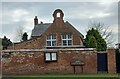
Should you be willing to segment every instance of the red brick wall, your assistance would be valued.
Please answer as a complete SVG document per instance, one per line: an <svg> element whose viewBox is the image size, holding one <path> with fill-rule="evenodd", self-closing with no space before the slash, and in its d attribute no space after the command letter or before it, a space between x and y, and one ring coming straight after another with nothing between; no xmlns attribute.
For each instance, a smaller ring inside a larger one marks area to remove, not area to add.
<svg viewBox="0 0 120 79"><path fill-rule="evenodd" d="M83 43L82 39L81 39L79 34L71 28L69 27L71 26L67 26L67 25L63 23L61 24L57 24L58 23L60 22L57 22L56 25L54 22L42 35L42 36L35 39L32 39L18 44L14 44L14 45L15 46L11 46L7 48L9 49L13 49L13 48L14 47L14 49L32 49L42 48L46 46L46 36L49 35L55 34L57 38L56 42L57 44L57 46L61 46L62 44L61 35L66 34L70 34L71 32L73 40L73 45L83 45ZM60 26L61 25L63 26ZM54 29L56 30L53 30Z"/></svg>
<svg viewBox="0 0 120 79"><path fill-rule="evenodd" d="M111 48L113 49L109 49L107 50L108 62L108 73L116 73L116 53L115 49Z"/></svg>
<svg viewBox="0 0 120 79"><path fill-rule="evenodd" d="M77 61L82 61L86 64L85 65L83 68L83 73L97 73L97 55L96 51L89 51L73 50L61 50L57 51L58 58L57 62L45 62L44 59L44 53L43 51L39 52L33 52L32 54L28 53L14 53L14 54L12 53L10 58L8 62L4 63L3 64L3 74L68 74L73 73L73 68L70 64L70 62ZM76 67L76 72L78 72L78 74L81 74L81 69L80 67ZM5 60L7 61L7 59Z"/></svg>

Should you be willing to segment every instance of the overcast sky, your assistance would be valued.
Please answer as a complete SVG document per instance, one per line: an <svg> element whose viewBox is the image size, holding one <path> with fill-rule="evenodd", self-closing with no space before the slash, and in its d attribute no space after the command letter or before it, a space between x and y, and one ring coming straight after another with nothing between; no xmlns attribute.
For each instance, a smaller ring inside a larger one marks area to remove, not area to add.
<svg viewBox="0 0 120 79"><path fill-rule="evenodd" d="M118 40L118 2L71 2L51 2L2 2L2 17L0 17L2 21L0 21L2 25L2 34L0 34L0 37L3 37L4 35L11 39L13 42L14 40L15 34L17 29L21 26L25 29L23 30L29 34L29 38L31 36L31 32L34 27L33 22L34 17L37 16L38 16L39 20L39 24L41 20L44 23L51 23L53 22L53 18L52 13L53 15L54 10L59 8L60 9L64 12L64 21L68 21L78 30L85 36L86 34L86 32L90 23L96 22L100 22L106 24L104 25L110 26L110 30L114 31L113 32L113 38L115 41L116 44Z"/></svg>

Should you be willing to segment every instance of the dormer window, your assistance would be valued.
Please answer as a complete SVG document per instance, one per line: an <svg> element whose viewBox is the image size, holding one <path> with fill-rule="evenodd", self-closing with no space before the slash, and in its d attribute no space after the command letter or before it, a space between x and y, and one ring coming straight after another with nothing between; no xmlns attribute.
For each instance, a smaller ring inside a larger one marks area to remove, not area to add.
<svg viewBox="0 0 120 79"><path fill-rule="evenodd" d="M60 13L57 13L57 17L60 17Z"/></svg>
<svg viewBox="0 0 120 79"><path fill-rule="evenodd" d="M72 35L70 34L64 34L66 35L62 35L62 45L65 46L71 46L72 44Z"/></svg>
<svg viewBox="0 0 120 79"><path fill-rule="evenodd" d="M46 38L46 46L56 46L56 35L48 35Z"/></svg>

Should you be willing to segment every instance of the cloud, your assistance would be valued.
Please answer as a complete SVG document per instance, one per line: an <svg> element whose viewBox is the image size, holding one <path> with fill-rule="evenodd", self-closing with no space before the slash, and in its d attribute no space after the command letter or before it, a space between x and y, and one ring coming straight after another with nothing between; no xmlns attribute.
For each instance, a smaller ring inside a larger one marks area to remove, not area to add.
<svg viewBox="0 0 120 79"><path fill-rule="evenodd" d="M111 0L59 0L61 1L51 0L52 1L48 0L2 0L2 2L118 2L120 0L113 0L115 1Z"/></svg>
<svg viewBox="0 0 120 79"><path fill-rule="evenodd" d="M112 14L110 13L106 13L101 12L94 14L88 17L89 19L98 18L103 18L108 17Z"/></svg>
<svg viewBox="0 0 120 79"><path fill-rule="evenodd" d="M23 17L29 14L29 12L23 9L20 9L13 11L12 15L13 14L12 16L13 20L13 21L18 22L23 19L25 19Z"/></svg>
<svg viewBox="0 0 120 79"><path fill-rule="evenodd" d="M110 26L110 30L113 30L111 31L117 35L118 35L118 24L114 24Z"/></svg>
<svg viewBox="0 0 120 79"><path fill-rule="evenodd" d="M80 13L80 11L75 13L79 13L74 16L70 16L69 18L69 16L66 18L73 19L92 19L97 18L95 19L102 18L106 18L113 15L111 14L113 13L108 13L101 11L97 11L93 13L89 12L90 11L86 12L82 12L83 14ZM75 14L74 12L73 14Z"/></svg>
<svg viewBox="0 0 120 79"><path fill-rule="evenodd" d="M118 3L111 3L113 4L110 3L106 5L105 6L105 2L104 5L101 3L91 3L87 2L89 3L81 3L79 4L80 6L74 8L74 12L73 10L72 12L73 8L72 9L68 9L70 10L66 12L70 15L72 16L67 16L67 18L74 19L91 19L96 18L97 19L110 17L114 15L115 14L116 15L115 11L116 12L117 12L116 8L117 10L117 5L116 4ZM76 15L73 15L74 14Z"/></svg>

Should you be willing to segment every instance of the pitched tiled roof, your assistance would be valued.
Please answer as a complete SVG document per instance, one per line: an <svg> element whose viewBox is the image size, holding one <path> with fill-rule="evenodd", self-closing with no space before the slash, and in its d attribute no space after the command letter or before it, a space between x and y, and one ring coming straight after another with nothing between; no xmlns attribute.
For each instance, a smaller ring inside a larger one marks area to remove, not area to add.
<svg viewBox="0 0 120 79"><path fill-rule="evenodd" d="M36 25L32 31L31 37L36 36L41 36L42 33L46 30L47 30L47 28L52 24L50 23L43 23L45 24L40 24Z"/></svg>
<svg viewBox="0 0 120 79"><path fill-rule="evenodd" d="M52 23L43 23L45 24L40 24L36 25L32 31L31 37L37 36L41 36L43 32L45 32L47 29ZM69 26L79 34L81 38L84 38L84 36L77 30L67 21L64 23Z"/></svg>

